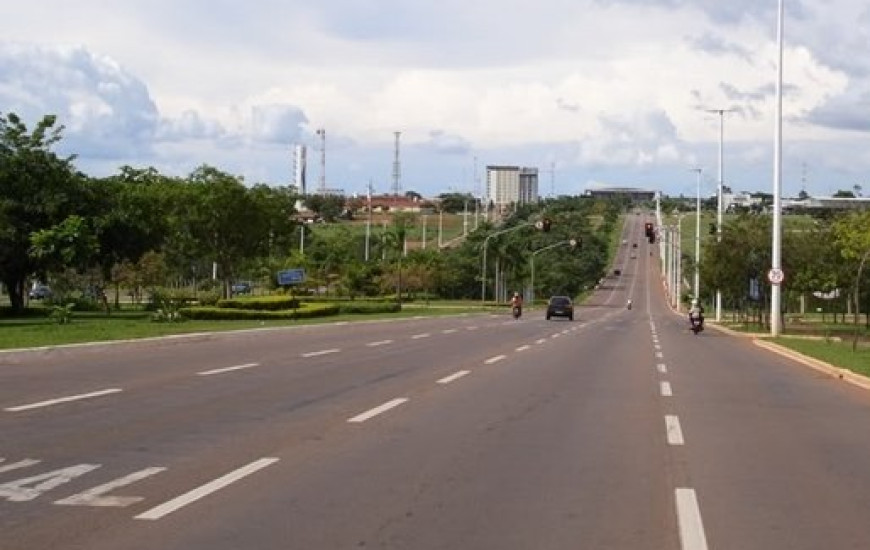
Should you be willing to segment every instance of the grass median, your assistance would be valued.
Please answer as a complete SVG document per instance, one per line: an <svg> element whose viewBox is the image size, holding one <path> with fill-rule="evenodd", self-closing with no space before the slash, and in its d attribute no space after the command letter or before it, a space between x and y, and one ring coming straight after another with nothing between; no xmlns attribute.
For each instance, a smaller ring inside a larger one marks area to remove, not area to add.
<svg viewBox="0 0 870 550"><path fill-rule="evenodd" d="M854 352L851 341L815 340L792 338L776 338L769 340L779 345L838 367L847 369L865 376L870 376L870 347L860 347Z"/></svg>
<svg viewBox="0 0 870 550"><path fill-rule="evenodd" d="M484 312L481 308L469 304L454 303L441 305L433 303L429 306L421 305L407 307L400 312L377 314L349 314L302 320L266 321L251 320L243 321L189 321L162 323L152 321L150 313L139 311L121 311L107 315L100 313L75 313L69 324L57 324L48 318L38 317L0 319L0 349L13 349L46 347L69 344L137 339L194 333L288 327L331 323L411 318L421 316L441 316Z"/></svg>

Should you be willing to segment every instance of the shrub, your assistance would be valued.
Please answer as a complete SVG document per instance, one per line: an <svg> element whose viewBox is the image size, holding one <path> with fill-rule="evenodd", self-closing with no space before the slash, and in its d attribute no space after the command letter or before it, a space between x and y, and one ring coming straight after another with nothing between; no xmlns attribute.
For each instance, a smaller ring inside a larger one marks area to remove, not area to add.
<svg viewBox="0 0 870 550"><path fill-rule="evenodd" d="M59 325L69 324L72 320L75 303L69 303L63 306L59 305L55 305L51 306L51 313L49 314L49 318Z"/></svg>
<svg viewBox="0 0 870 550"><path fill-rule="evenodd" d="M222 299L217 301L217 307L221 308L243 310L271 311L295 309L299 308L300 304L299 300L288 296L269 296L265 297L256 297L242 298Z"/></svg>
<svg viewBox="0 0 870 550"><path fill-rule="evenodd" d="M361 302L341 302L337 304L342 314L365 314L388 313L393 313L401 311L401 305L397 303L376 303L360 301Z"/></svg>
<svg viewBox="0 0 870 550"><path fill-rule="evenodd" d="M200 320L287 320L322 317L339 314L339 306L332 304L303 305L298 309L276 310L234 309L223 307L190 307L184 308L179 312L186 318Z"/></svg>

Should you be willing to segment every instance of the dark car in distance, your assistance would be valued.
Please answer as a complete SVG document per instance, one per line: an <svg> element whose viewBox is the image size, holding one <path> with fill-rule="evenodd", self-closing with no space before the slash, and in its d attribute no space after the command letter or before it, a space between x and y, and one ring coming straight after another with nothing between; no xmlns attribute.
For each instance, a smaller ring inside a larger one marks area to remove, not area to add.
<svg viewBox="0 0 870 550"><path fill-rule="evenodd" d="M567 317L568 319L573 321L574 311L572 300L566 296L552 296L549 300L546 312L546 319L549 320L553 317Z"/></svg>

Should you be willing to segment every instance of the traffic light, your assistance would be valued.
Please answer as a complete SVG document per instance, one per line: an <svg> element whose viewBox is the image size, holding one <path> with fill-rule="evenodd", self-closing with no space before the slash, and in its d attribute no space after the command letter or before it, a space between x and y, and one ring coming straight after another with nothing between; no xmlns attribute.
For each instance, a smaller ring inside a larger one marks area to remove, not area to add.
<svg viewBox="0 0 870 550"><path fill-rule="evenodd" d="M541 228L543 232L549 232L551 228L552 222L550 218L543 218Z"/></svg>

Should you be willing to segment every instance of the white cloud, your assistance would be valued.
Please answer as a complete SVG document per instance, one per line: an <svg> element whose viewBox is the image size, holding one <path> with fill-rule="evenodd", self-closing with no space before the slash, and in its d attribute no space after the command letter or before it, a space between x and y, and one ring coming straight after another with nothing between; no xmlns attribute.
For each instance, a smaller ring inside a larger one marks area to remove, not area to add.
<svg viewBox="0 0 870 550"><path fill-rule="evenodd" d="M244 172L248 180L287 180L291 142L313 143L314 128L328 129L329 175L342 186L364 185L369 177L388 178L394 130L403 132L404 172L434 192L469 171L471 155L485 162L528 164L558 162L561 180L579 182L591 179L660 181L684 180L686 163L715 164L718 117L702 112L708 108L736 108L727 120L728 150L734 153L732 176L766 182L772 131L775 4L752 1L676 0L494 0L409 3L402 0L335 0L324 4L293 0L225 1L132 0L111 8L95 0L45 0L8 7L17 24L3 31L8 42L0 44L0 105L31 119L55 111L68 129L65 144L91 165L151 164L184 172L203 162ZM818 172L846 178L827 148L866 148L870 137L864 118L870 89L870 56L856 54L867 47L870 11L863 0L834 0L825 3L789 2L786 32L786 136ZM34 27L57 43L32 44ZM859 156L850 178L870 168Z"/></svg>

